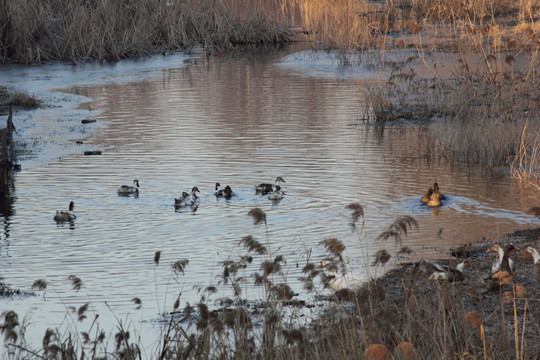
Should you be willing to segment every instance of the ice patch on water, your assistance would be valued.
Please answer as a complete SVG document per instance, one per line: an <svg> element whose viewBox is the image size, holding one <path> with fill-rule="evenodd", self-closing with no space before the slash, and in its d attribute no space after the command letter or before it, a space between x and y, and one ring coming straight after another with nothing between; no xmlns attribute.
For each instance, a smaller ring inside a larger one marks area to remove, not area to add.
<svg viewBox="0 0 540 360"><path fill-rule="evenodd" d="M91 101L88 97L64 92L75 87L142 81L159 75L164 70L183 67L190 56L183 53L179 53L168 56L155 56L108 63L87 62L74 65L65 63L54 63L39 65L24 65L14 64L0 65L0 83L12 89L28 93L38 98L45 105L41 108L30 111L15 111L13 121L17 131L14 138L20 153L18 159L23 169L36 167L62 157L96 149L89 145L76 143L76 141L86 138L94 131L105 125L99 122L89 124L81 124L81 120L99 115L100 111L93 109L77 109L80 104Z"/></svg>

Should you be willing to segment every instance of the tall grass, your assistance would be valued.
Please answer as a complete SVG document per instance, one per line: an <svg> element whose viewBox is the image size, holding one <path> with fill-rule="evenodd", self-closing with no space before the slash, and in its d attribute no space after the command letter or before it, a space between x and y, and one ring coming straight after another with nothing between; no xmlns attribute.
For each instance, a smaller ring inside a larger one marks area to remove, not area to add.
<svg viewBox="0 0 540 360"><path fill-rule="evenodd" d="M51 0L47 1L29 0L16 1L0 1L0 22L2 29L0 40L0 58L2 62L35 63L53 60L63 60L75 62L86 59L105 60L113 61L125 58L177 50L198 45L212 45L224 49L239 45L254 44L282 43L288 41L290 34L289 26L277 22L266 15L261 7L252 7L241 12L238 7L229 7L223 1L203 2L198 1L92 0Z"/></svg>
<svg viewBox="0 0 540 360"><path fill-rule="evenodd" d="M269 251L266 240L261 242L251 235L243 237L237 244L247 252L237 258L221 261L222 271L216 278L216 284L207 286L201 293L199 303L192 305L184 302L180 294L168 310L162 332L151 354L146 354L138 342L141 335L133 331L136 326L119 321L115 334L106 334L99 326L96 316L86 319L89 303L68 311L70 329L47 329L40 347L35 348L25 340L25 325L13 311L4 311L0 318L0 327L11 359L34 358L61 359L140 359L146 357L156 359L360 359L403 359L474 359L531 358L540 351L540 339L536 322L540 307L534 297L537 286L525 276L506 277L499 293L483 293L479 277L491 267L484 259L477 259L476 268L462 284L427 280L423 261L402 265L381 278L370 281L357 291L343 290L332 295L322 295L320 283L329 280L314 259L308 258L302 268L304 289L292 290L285 276L286 257ZM407 232L418 225L414 219L406 216L396 220L377 240L395 239L398 243ZM341 267L346 265L346 245L338 239L328 239L321 242L327 252L326 259ZM351 226L354 233L372 240L370 235L363 233L364 209L358 204L351 204ZM303 300L296 300L297 292L313 292L318 294L315 301L325 305L317 311L305 311ZM244 298L243 291L248 285L263 288L263 297L257 300ZM170 270L178 276L189 273L189 262L183 258L172 265ZM255 224L266 223L266 214L259 208L250 212ZM74 290L82 289L82 280L74 275L71 279ZM215 298L218 285L221 293L228 287L232 296ZM35 290L45 290L45 281L36 281ZM76 326L90 321L87 331L81 332ZM293 320L291 314L305 313L304 320ZM160 266L160 251L154 257L154 266ZM141 301L134 297L133 301L140 309Z"/></svg>

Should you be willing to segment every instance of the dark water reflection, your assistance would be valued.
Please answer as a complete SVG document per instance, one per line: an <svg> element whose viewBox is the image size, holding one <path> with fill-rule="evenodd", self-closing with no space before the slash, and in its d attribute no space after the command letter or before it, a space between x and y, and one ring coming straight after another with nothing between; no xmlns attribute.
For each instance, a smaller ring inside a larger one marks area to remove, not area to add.
<svg viewBox="0 0 540 360"><path fill-rule="evenodd" d="M156 318L156 314L171 307L180 291L184 302L196 303L201 288L213 283L218 286L219 262L246 254L237 244L247 234L265 242L265 226L254 226L246 213L257 206L267 212L268 236L272 251L285 256L284 279L306 298L297 279L304 262L325 256L320 241L336 236L347 245L346 255L352 268L372 274L376 271L368 265L374 252L384 247L394 254L400 249L395 243L374 241L398 216L411 215L419 222L419 229L410 232L402 241L414 251L413 258L444 256L449 247L484 237L493 241L505 233L530 225L532 218L522 213L530 204L513 189L508 178L484 178L480 169L452 166L441 159L430 163L424 158L424 132L413 129L377 129L360 123L365 82L355 79L315 78L275 65L271 57L262 62L229 58L211 58L209 62L197 59L188 67L159 71L159 76L139 82L77 87L71 90L94 99L88 106L103 110L96 118L101 126L84 141L85 145L104 150L101 156L69 155L17 174L17 200L9 217L10 251L2 251L1 274L14 286L29 289L36 278L45 278L49 283L46 302L42 297L10 301L21 311L30 311L33 321L51 326L60 322L68 304L79 306L89 301L106 322L111 311L134 322ZM273 181L277 175L285 178L286 197L277 203L255 194L254 184ZM419 198L435 180L450 199L438 212L421 205ZM173 199L196 184L202 190L198 210L175 211ZM356 201L365 207L365 228L363 234L352 233L346 206ZM76 222L57 226L53 220L54 212L71 201L75 201ZM139 178L141 186L139 198L117 196L117 186L130 183ZM233 200L216 199L212 194L215 182L231 186L237 195ZM170 267L177 259L190 259L184 275L173 273ZM75 292L67 276L78 275L84 283L83 290ZM131 298L141 297L144 311L135 311ZM246 286L245 291L257 297L263 290ZM154 252L162 251L159 266L154 265ZM258 264L244 271L247 278L258 269ZM219 296L229 294L221 285ZM1 247L6 248L4 236Z"/></svg>

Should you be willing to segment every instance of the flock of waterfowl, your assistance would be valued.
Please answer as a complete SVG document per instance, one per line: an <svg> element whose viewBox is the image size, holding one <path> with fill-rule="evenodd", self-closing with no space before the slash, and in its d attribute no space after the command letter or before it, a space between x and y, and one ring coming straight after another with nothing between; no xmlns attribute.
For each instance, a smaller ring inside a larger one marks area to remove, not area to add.
<svg viewBox="0 0 540 360"><path fill-rule="evenodd" d="M503 272L512 275L515 268L514 262L509 255L511 251L518 251L514 245L508 245L503 248L499 245L495 245L486 252L497 252L499 256L492 264L491 276L485 279L487 290L497 289L500 282L498 273ZM466 266L472 266L468 261L462 261L454 267L446 267L436 263L423 261L427 276L430 280L463 281L465 277L464 273ZM344 289L355 290L362 286L366 280L366 275L340 274L329 268L330 280L326 283L333 291L339 291ZM281 200L285 194L280 185L286 181L280 176L275 179L275 184L265 183L255 185L255 193L267 197L271 200ZM199 206L199 198L197 194L201 192L195 185L188 194L185 190L179 198L174 198L174 205L176 209ZM440 192L439 184L435 182L422 197L421 202L431 207L437 207L442 205L441 201L448 198ZM56 211L54 219L57 223L70 222L76 219L77 215L73 214L74 202L69 203L69 211ZM138 197L140 185L138 180L133 180L133 186L123 185L117 189L118 195L123 196L133 195ZM528 246L522 254L531 254L534 262L536 279L540 284L540 254L535 248ZM214 194L217 198L231 199L236 195L228 184L222 189L220 183L215 183ZM328 268L329 262L320 262L320 269Z"/></svg>
<svg viewBox="0 0 540 360"><path fill-rule="evenodd" d="M487 291L492 291L499 290L501 285L505 283L502 279L507 278L512 276L515 270L515 262L510 256L511 252L517 252L518 250L514 245L510 244L503 247L496 244L486 251L489 252L495 252L499 255L493 262L491 268L491 272L488 277L483 279L486 286ZM429 279L434 280L463 281L465 277L464 271L466 266L472 266L468 261L463 261L454 268L445 268L435 263L426 263L426 268ZM535 268L535 278L540 285L540 255L537 249L529 246L521 252L524 254L528 253L532 255Z"/></svg>
<svg viewBox="0 0 540 360"><path fill-rule="evenodd" d="M266 197L271 200L281 200L285 194L280 185L286 181L279 175L276 179L274 184L266 183L255 185L255 193ZM198 206L200 201L197 193L201 193L198 187L194 186L190 193L183 191L180 197L174 199L174 205L175 209L190 208L194 209ZM74 201L70 202L68 211L58 210L53 218L57 223L70 222L76 219L76 215L73 213L74 207ZM121 185L117 190L117 194L120 196L138 196L140 187L139 180L135 179L133 182L133 186L127 185ZM220 183L215 183L214 194L217 198L223 198L229 200L236 196L229 184L222 189Z"/></svg>
<svg viewBox="0 0 540 360"><path fill-rule="evenodd" d="M498 291L505 282L504 279L512 276L515 270L515 264L509 254L519 250L513 245L509 245L502 247L498 245L494 245L486 252L497 252L498 256L493 262L489 276L483 279L486 287L486 291ZM326 261L322 261L319 266L320 269L325 269L328 276L326 284L329 288L337 292L343 290L349 290L353 291L358 289L364 285L368 279L365 275L346 273L337 273L330 262ZM425 270L426 277L430 280L439 281L457 282L465 280L465 269L472 266L470 262L466 260L462 261L454 266L446 266L436 263L423 260L421 263ZM540 285L540 255L537 249L528 246L521 254L532 254L535 271L535 278Z"/></svg>

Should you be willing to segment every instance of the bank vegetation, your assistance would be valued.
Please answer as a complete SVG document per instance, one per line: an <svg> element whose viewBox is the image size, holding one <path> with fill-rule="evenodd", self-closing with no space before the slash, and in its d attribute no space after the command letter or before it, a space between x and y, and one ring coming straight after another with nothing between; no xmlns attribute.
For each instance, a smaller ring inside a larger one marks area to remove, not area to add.
<svg viewBox="0 0 540 360"><path fill-rule="evenodd" d="M248 211L255 224L267 230L258 237L249 235L240 238L237 245L244 250L243 255L224 259L219 262L221 269L213 281L201 290L198 303L191 304L182 297L183 279L189 279L189 259L180 259L169 265L161 263L161 251L153 253L154 266L171 266L171 289L178 287L178 294L155 323L162 330L151 349L141 345L140 324L119 320L115 331L110 331L99 326L99 315L92 311L92 290L85 287L84 275L71 275L65 281L70 281L74 292L82 291L90 301L76 308L68 307L61 327L46 329L41 344L29 344L25 334L29 319L22 318L15 312L7 309L0 315L0 332L3 336L7 359L290 359L366 359L379 360L402 359L533 359L540 351L540 329L538 325L540 306L538 295L540 285L534 277L534 266L531 255L512 255L516 264L515 274L491 275L491 259L484 255L491 244L482 243L466 245L454 250L446 262L451 265L466 259L471 266L465 271L463 281L430 280L428 263L417 258L413 249L401 246L402 239L417 226L416 220L409 216L400 217L390 224L388 230L376 237L364 232L364 208L355 202L347 206L350 217L347 222L360 241L386 241L388 250L382 250L365 259L367 268L382 266L395 256L402 264L382 278L374 279L355 291L344 289L335 292L324 288L347 268L348 261L345 243L336 238L320 240L326 256L308 257L300 264L302 288L292 288L288 277L287 255L272 251L265 212L257 208ZM520 250L533 243L540 234L538 230L515 233L502 241L514 243ZM31 288L37 293L47 291L47 281L38 277ZM245 291L250 288L260 288L264 296L260 299L249 298ZM133 312L143 311L145 304L133 293ZM329 266L339 269L338 275L328 273ZM489 277L497 282L495 287L486 286Z"/></svg>

